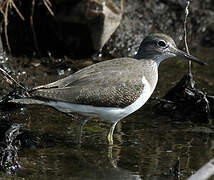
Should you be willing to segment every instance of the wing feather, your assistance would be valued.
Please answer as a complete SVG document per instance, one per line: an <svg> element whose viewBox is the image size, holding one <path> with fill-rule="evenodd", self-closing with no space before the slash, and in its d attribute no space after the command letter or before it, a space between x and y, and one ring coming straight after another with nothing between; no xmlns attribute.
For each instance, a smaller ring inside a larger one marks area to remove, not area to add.
<svg viewBox="0 0 214 180"><path fill-rule="evenodd" d="M143 89L142 78L142 74L139 74L139 71L142 71L142 64L137 60L129 58L123 59L114 59L110 61L107 61L87 67L65 78L50 84L36 87L33 92L33 96L52 100L70 102L70 103L92 105L96 106L109 107L124 107L134 102L140 95ZM135 63L132 62L135 61Z"/></svg>

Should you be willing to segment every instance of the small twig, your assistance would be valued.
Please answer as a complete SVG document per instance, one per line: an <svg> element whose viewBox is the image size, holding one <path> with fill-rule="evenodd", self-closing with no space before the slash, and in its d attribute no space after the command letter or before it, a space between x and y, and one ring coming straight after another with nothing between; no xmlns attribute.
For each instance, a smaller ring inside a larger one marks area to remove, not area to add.
<svg viewBox="0 0 214 180"><path fill-rule="evenodd" d="M43 2L46 7L52 16L54 16L54 14L51 8L52 5L50 1L48 0L43 0Z"/></svg>
<svg viewBox="0 0 214 180"><path fill-rule="evenodd" d="M9 53L11 54L11 48L9 42L7 31L8 19L8 15L9 1L7 1L5 9L5 12L3 13L4 19L4 30L6 42L8 49Z"/></svg>
<svg viewBox="0 0 214 180"><path fill-rule="evenodd" d="M33 35L33 37L35 48L39 56L41 55L38 44L37 39L37 38L34 26L34 19L33 21L34 14L35 4L35 0L32 0L31 14L30 19L30 23Z"/></svg>
<svg viewBox="0 0 214 180"><path fill-rule="evenodd" d="M9 84L10 83L14 82L17 86L26 91L27 91L27 89L19 83L11 76L7 73L4 69L0 68L1 73L9 80Z"/></svg>
<svg viewBox="0 0 214 180"><path fill-rule="evenodd" d="M187 18L189 14L189 8L190 2L191 1L187 0L187 3L185 8L185 12L184 27L184 37L185 47L188 54L190 54L189 51L188 45L187 42ZM192 74L191 69L192 64L190 60L188 63L188 73L191 74Z"/></svg>
<svg viewBox="0 0 214 180"><path fill-rule="evenodd" d="M24 17L16 6L14 2L12 1L14 0L9 0L9 1L12 5L14 9L15 9L17 13L24 22L25 18Z"/></svg>

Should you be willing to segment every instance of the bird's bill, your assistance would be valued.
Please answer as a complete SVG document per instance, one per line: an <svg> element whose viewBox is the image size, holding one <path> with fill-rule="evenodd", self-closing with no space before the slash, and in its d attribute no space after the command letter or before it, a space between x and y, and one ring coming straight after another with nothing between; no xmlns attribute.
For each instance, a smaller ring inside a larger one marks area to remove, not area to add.
<svg viewBox="0 0 214 180"><path fill-rule="evenodd" d="M192 61L197 63L201 65L206 65L206 63L195 57L186 53L185 52L178 49L175 49L175 54L179 57Z"/></svg>

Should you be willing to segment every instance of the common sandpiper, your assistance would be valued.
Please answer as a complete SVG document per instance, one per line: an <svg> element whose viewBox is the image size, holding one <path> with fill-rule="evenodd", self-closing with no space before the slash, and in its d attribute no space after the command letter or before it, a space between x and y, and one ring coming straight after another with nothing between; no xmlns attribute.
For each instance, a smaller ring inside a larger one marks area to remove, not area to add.
<svg viewBox="0 0 214 180"><path fill-rule="evenodd" d="M186 53L178 49L173 39L167 35L158 33L147 36L141 43L138 52L134 58L124 57L126 58L116 58L111 60L100 62L84 68L69 76L46 85L38 86L31 89L28 93L29 95L21 99L14 99L10 101L14 103L29 104L41 104L51 106L62 112L69 114L76 112L86 117L92 117L97 116L112 124L107 137L110 145L113 145L113 133L116 125L119 121L137 110L145 104L155 89L158 79L158 69L159 65L163 60L177 56L204 65L204 63L197 58Z"/></svg>

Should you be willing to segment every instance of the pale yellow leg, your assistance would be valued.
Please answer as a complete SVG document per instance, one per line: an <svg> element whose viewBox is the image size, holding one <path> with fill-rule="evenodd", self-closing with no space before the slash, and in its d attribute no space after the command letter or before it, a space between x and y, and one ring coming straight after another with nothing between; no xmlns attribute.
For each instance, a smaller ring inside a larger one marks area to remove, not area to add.
<svg viewBox="0 0 214 180"><path fill-rule="evenodd" d="M113 124L110 129L107 137L109 144L109 145L113 145L113 134L115 127L117 123L117 122Z"/></svg>

